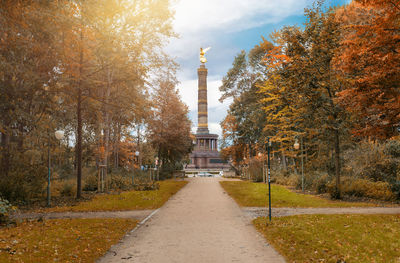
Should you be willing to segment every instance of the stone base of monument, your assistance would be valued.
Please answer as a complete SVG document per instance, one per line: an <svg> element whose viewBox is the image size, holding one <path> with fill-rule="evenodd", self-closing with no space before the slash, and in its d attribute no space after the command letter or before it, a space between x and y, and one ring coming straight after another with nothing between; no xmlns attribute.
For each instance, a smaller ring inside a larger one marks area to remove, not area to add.
<svg viewBox="0 0 400 263"><path fill-rule="evenodd" d="M190 164L186 165L185 171L191 170L212 172L212 173L230 169L231 168L227 161L221 159L220 155L218 151L218 134L196 134L196 143L194 149L190 155Z"/></svg>

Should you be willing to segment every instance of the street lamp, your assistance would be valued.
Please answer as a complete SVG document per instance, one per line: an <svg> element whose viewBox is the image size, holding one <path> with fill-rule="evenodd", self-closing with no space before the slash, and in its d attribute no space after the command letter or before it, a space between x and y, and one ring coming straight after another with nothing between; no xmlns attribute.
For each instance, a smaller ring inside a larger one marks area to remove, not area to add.
<svg viewBox="0 0 400 263"><path fill-rule="evenodd" d="M135 160L133 161L133 165L132 180L132 185L134 185L134 172L135 172L134 168ZM136 156L137 159L140 153L138 152L140 151L137 151L133 154Z"/></svg>
<svg viewBox="0 0 400 263"><path fill-rule="evenodd" d="M271 170L270 163L270 152L271 142L269 137L267 137L267 153L268 169L268 186L269 204L269 212L268 217L269 215L269 221L271 221L272 214L271 201L271 187L270 170Z"/></svg>
<svg viewBox="0 0 400 263"><path fill-rule="evenodd" d="M51 203L51 193L50 189L51 185L51 163L50 144L50 138L49 136L48 143L48 176L47 195L47 206L50 207ZM55 132L55 136L57 140L61 140L64 136L64 131L60 130L58 130Z"/></svg>
<svg viewBox="0 0 400 263"><path fill-rule="evenodd" d="M301 146L301 167L302 183L302 191L304 194L304 170L303 153L303 141L301 136L301 142L299 146L299 143L297 139L296 138L294 145L293 144L294 149L299 150L299 149Z"/></svg>
<svg viewBox="0 0 400 263"><path fill-rule="evenodd" d="M267 182L266 181L265 174L265 163L263 158L261 157L263 156L261 152L259 152L258 155L259 159L260 157L262 161L262 173L263 183Z"/></svg>
<svg viewBox="0 0 400 263"><path fill-rule="evenodd" d="M155 164L157 172L157 181L159 181L159 171L158 167L159 159L158 157L159 156L155 157Z"/></svg>
<svg viewBox="0 0 400 263"><path fill-rule="evenodd" d="M137 156L138 166L139 164L139 157L140 153L141 152L137 151L135 153L136 158ZM140 170L140 167L139 168Z"/></svg>

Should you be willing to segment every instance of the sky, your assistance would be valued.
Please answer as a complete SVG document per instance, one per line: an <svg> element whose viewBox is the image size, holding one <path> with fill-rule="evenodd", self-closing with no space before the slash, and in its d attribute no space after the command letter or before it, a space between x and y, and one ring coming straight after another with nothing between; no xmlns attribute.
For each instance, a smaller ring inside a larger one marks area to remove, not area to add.
<svg viewBox="0 0 400 263"><path fill-rule="evenodd" d="M220 97L219 87L223 77L231 67L235 56L242 50L249 51L262 40L261 35L269 39L270 34L286 25L295 25L302 26L305 21L304 8L311 7L313 0L180 0L174 0L172 8L175 12L174 28L180 37L171 40L167 47L166 51L180 66L177 76L180 83L178 87L182 101L188 106L190 111L189 116L192 121L192 130L195 134L197 127L197 69L200 65L199 58L199 48L213 47L206 53L208 73L208 117L210 133L221 135L220 123L226 115L231 101L227 100L222 103L218 101ZM327 4L333 6L345 4L351 0L326 0Z"/></svg>

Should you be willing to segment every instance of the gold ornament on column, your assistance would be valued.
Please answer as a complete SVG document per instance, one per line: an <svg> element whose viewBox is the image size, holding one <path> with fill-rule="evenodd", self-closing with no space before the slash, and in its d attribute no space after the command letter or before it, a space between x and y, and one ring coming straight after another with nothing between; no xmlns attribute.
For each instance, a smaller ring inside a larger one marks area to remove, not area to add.
<svg viewBox="0 0 400 263"><path fill-rule="evenodd" d="M204 49L202 48L200 48L200 62L204 64L205 62L206 64L207 60L205 57L205 53L211 49L211 47L208 47Z"/></svg>

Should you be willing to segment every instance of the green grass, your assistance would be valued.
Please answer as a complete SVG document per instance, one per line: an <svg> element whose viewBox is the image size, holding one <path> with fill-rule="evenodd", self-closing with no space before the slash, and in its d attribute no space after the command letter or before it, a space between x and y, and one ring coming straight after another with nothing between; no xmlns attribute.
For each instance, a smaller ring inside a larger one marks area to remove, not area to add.
<svg viewBox="0 0 400 263"><path fill-rule="evenodd" d="M160 190L142 191L129 191L118 194L108 194L96 195L92 200L78 203L77 205L73 206L55 207L45 210L46 212L81 211L117 211L130 210L151 209L155 209L160 207L173 195L188 183L185 181L177 181L169 180L167 181L160 181Z"/></svg>
<svg viewBox="0 0 400 263"><path fill-rule="evenodd" d="M273 207L353 207L376 206L376 205L369 203L334 201L315 196L295 193L282 186L276 185L271 185L271 199ZM220 181L221 184L224 189L240 206L251 207L261 207L266 206L268 200L267 197L267 185L262 183L256 183L245 181Z"/></svg>
<svg viewBox="0 0 400 263"><path fill-rule="evenodd" d="M264 234L269 243L289 262L336 262L340 259L350 262L400 262L400 215L303 215L299 216L291 216L287 217L273 218L272 222L266 225L265 218L257 218L253 222L259 232Z"/></svg>
<svg viewBox="0 0 400 263"><path fill-rule="evenodd" d="M132 229L136 226L137 221L129 219L58 219L56 220L48 220L41 222L36 221L32 222L24 222L15 227L5 228L0 228L0 262L86 262L95 262L96 259L105 254L108 249L122 238L128 230Z"/></svg>

